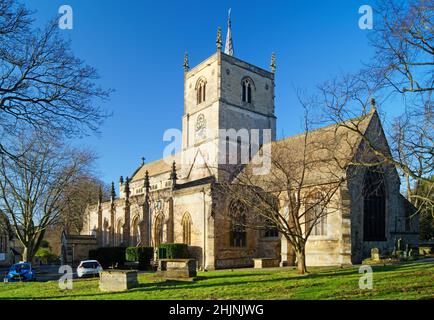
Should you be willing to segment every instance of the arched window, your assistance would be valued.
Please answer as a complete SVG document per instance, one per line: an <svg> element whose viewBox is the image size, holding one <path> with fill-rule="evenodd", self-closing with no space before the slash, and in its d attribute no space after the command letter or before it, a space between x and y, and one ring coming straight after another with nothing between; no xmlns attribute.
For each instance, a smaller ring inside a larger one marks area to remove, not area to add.
<svg viewBox="0 0 434 320"><path fill-rule="evenodd" d="M233 247L246 247L246 210L244 205L238 201L234 201L230 206L229 211L231 220L230 235L230 245Z"/></svg>
<svg viewBox="0 0 434 320"><path fill-rule="evenodd" d="M199 79L196 85L197 103L198 105L206 100L206 80L202 78L200 79Z"/></svg>
<svg viewBox="0 0 434 320"><path fill-rule="evenodd" d="M103 229L103 246L108 246L109 244L109 222L107 218L104 218Z"/></svg>
<svg viewBox="0 0 434 320"><path fill-rule="evenodd" d="M132 227L132 244L133 246L137 246L140 245L141 241L140 228L140 221L139 216L135 216L133 220Z"/></svg>
<svg viewBox="0 0 434 320"><path fill-rule="evenodd" d="M305 220L305 224L306 232L311 231L311 235L317 236L322 235L327 235L327 213L322 202L323 198L319 192L315 192L307 197L306 206Z"/></svg>
<svg viewBox="0 0 434 320"><path fill-rule="evenodd" d="M157 247L162 243L164 242L163 238L164 224L164 216L161 214L160 214L156 217L154 225L154 246Z"/></svg>
<svg viewBox="0 0 434 320"><path fill-rule="evenodd" d="M242 101L248 103L252 103L252 91L253 83L251 79L249 78L245 78L242 82Z"/></svg>
<svg viewBox="0 0 434 320"><path fill-rule="evenodd" d="M120 219L119 219L116 226L116 245L118 246L122 245L123 241L123 221Z"/></svg>
<svg viewBox="0 0 434 320"><path fill-rule="evenodd" d="M385 241L385 227L386 223L385 200L385 193L384 178L379 168L368 168L364 178L363 194L364 200L364 225L363 229L364 241Z"/></svg>
<svg viewBox="0 0 434 320"><path fill-rule="evenodd" d="M190 245L191 245L191 227L192 223L191 218L189 212L185 213L182 220L183 236L183 243Z"/></svg>

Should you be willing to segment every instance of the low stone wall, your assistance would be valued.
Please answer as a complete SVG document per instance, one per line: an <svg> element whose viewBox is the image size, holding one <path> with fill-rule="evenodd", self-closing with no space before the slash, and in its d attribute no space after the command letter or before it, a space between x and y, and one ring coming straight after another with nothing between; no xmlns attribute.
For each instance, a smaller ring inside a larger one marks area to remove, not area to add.
<svg viewBox="0 0 434 320"><path fill-rule="evenodd" d="M255 258L253 259L254 263L254 268L264 268L279 267L279 259L273 258Z"/></svg>
<svg viewBox="0 0 434 320"><path fill-rule="evenodd" d="M197 265L195 259L160 259L159 261L158 270L157 274L162 277L170 279L184 279L193 278L197 276L197 270L196 272Z"/></svg>
<svg viewBox="0 0 434 320"><path fill-rule="evenodd" d="M110 271L104 271L100 273L99 290L107 292L112 292L123 291L131 289L138 286L137 271L130 270L126 271L116 270L112 270Z"/></svg>

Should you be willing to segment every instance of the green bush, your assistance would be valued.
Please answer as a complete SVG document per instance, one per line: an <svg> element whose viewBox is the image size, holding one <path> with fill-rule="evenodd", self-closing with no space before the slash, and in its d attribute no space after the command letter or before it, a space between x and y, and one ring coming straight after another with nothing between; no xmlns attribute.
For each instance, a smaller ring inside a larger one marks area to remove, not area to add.
<svg viewBox="0 0 434 320"><path fill-rule="evenodd" d="M59 257L55 254L51 252L49 248L44 247L40 247L35 255L35 256L39 258L43 264L51 264L59 262Z"/></svg>
<svg viewBox="0 0 434 320"><path fill-rule="evenodd" d="M101 264L103 268L114 267L122 267L125 262L125 254L126 248L122 247L104 247L96 249L89 251L89 259L96 260Z"/></svg>
<svg viewBox="0 0 434 320"><path fill-rule="evenodd" d="M187 244L175 243L168 243L164 244L161 244L158 248L158 258L161 259L184 259L189 258L188 246Z"/></svg>
<svg viewBox="0 0 434 320"><path fill-rule="evenodd" d="M153 248L151 247L127 247L125 253L126 261L133 262L139 262L139 269L144 269L150 266L150 261L152 260L153 256Z"/></svg>

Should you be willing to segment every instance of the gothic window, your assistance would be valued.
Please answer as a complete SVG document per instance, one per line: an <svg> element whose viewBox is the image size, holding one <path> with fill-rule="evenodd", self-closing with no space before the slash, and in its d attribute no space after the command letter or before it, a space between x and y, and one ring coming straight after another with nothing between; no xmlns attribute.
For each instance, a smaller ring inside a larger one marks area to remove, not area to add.
<svg viewBox="0 0 434 320"><path fill-rule="evenodd" d="M191 245L191 224L192 226L191 218L189 213L185 213L183 219L182 218L183 237L183 243L190 245Z"/></svg>
<svg viewBox="0 0 434 320"><path fill-rule="evenodd" d="M238 201L231 203L229 210L230 210L231 225L230 228L230 243L231 247L246 247L246 211L244 205Z"/></svg>
<svg viewBox="0 0 434 320"><path fill-rule="evenodd" d="M104 218L103 229L103 246L108 246L109 244L109 223L107 218Z"/></svg>
<svg viewBox="0 0 434 320"><path fill-rule="evenodd" d="M245 78L242 82L242 101L248 103L252 103L252 91L253 83L251 79L249 78Z"/></svg>
<svg viewBox="0 0 434 320"><path fill-rule="evenodd" d="M197 103L198 104L200 104L206 100L206 83L205 79L201 78L202 79L199 79L196 85Z"/></svg>
<svg viewBox="0 0 434 320"><path fill-rule="evenodd" d="M162 243L165 241L163 241L164 221L164 216L161 214L160 214L156 217L154 225L154 246L157 247Z"/></svg>
<svg viewBox="0 0 434 320"><path fill-rule="evenodd" d="M306 219L305 224L306 232L311 231L311 235L316 236L322 236L327 235L327 214L323 206L322 202L322 198L321 193L317 192L312 194L307 197L305 219Z"/></svg>
<svg viewBox="0 0 434 320"><path fill-rule="evenodd" d="M264 233L264 237L267 238L274 238L278 237L278 229L274 226L270 226L269 228L268 226Z"/></svg>
<svg viewBox="0 0 434 320"><path fill-rule="evenodd" d="M140 225L139 216L137 216L133 219L132 228L132 245L135 246L140 245L141 239L140 232L140 228L139 230Z"/></svg>
<svg viewBox="0 0 434 320"><path fill-rule="evenodd" d="M385 241L385 226L386 222L385 201L385 194L384 177L378 168L369 168L366 172L364 179L363 193L364 201L364 225L363 232L365 241Z"/></svg>
<svg viewBox="0 0 434 320"><path fill-rule="evenodd" d="M119 219L117 224L116 231L116 245L118 246L122 245L123 239L123 223L121 219Z"/></svg>

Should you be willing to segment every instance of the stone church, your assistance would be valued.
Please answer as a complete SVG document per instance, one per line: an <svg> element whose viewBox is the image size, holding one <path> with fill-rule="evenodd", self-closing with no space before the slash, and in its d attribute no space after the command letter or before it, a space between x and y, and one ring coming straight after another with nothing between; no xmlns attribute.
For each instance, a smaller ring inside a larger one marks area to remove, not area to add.
<svg viewBox="0 0 434 320"><path fill-rule="evenodd" d="M216 189L219 183L233 179L237 173L234 169L230 175L231 164L221 162L221 154L228 143L237 145L237 152L244 147L236 135L221 137L222 129L238 131L243 130L264 132L257 141L259 146L268 143L275 147L282 143L288 145L297 144L301 135L276 141L275 88L275 60L273 54L270 71L238 59L234 56L229 24L225 48L223 52L220 29L217 38L217 51L195 67L189 68L187 55L184 61L184 111L182 119L182 147L180 151L153 162L143 163L128 177L120 177L118 197L113 182L110 200L89 205L86 212L86 220L81 236L95 239L98 246L157 246L162 243L186 243L201 268L212 269L252 266L253 258L277 258L284 266L289 258L289 246L277 231L264 231L236 227L222 217L231 207L230 200L217 194ZM418 242L418 224L416 220L408 223L408 204L400 192L400 181L395 169L385 170L384 185L378 200L381 204L374 213L359 195L365 180L363 174L348 181L338 192L335 199L340 209L329 216L326 223L309 238L306 249L307 265L334 265L359 263L368 255L373 246L387 251L393 247L397 237L404 238L410 243ZM380 135L386 144L378 114L374 111L362 118L365 133ZM333 125L315 131L318 139L333 131ZM355 150L346 150L349 160L354 154ZM64 245L67 246L68 239L65 235Z"/></svg>

